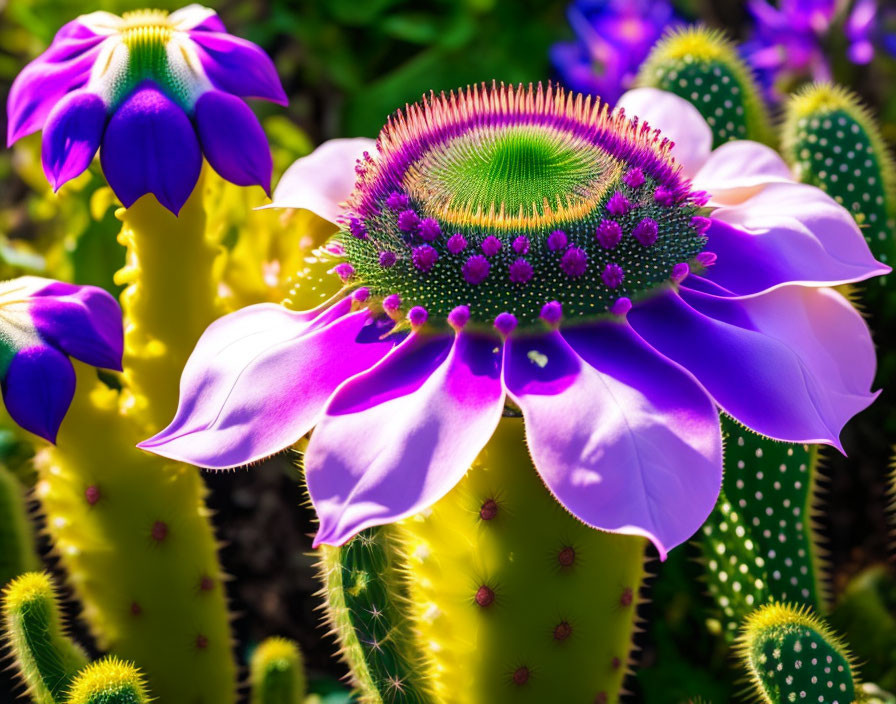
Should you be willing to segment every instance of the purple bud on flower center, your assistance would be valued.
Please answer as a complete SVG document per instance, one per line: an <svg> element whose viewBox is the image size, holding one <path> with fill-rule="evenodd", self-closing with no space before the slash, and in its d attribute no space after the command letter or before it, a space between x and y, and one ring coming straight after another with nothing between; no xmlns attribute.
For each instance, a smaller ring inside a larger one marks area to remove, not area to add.
<svg viewBox="0 0 896 704"><path fill-rule="evenodd" d="M587 268L587 254L581 249L577 247L570 247L564 254L561 259L560 266L563 272L571 278L577 278L583 275Z"/></svg>
<svg viewBox="0 0 896 704"><path fill-rule="evenodd" d="M643 246L648 247L654 244L658 237L658 223L651 218L644 218L636 225L632 233L635 239Z"/></svg>
<svg viewBox="0 0 896 704"><path fill-rule="evenodd" d="M562 318L562 305L557 301L552 301L545 304L541 309L539 318L550 325L556 325Z"/></svg>
<svg viewBox="0 0 896 704"><path fill-rule="evenodd" d="M528 237L522 236L517 236L513 241L512 245L513 251L520 255L524 255L528 253L530 246L530 241Z"/></svg>
<svg viewBox="0 0 896 704"><path fill-rule="evenodd" d="M447 243L447 247L450 253L457 254L464 250L467 246L467 242L463 235L458 232L450 237Z"/></svg>
<svg viewBox="0 0 896 704"><path fill-rule="evenodd" d="M599 223L596 232L596 237L599 244L606 249L613 249L618 245L622 238L622 230L620 225L616 222L612 220L604 220Z"/></svg>
<svg viewBox="0 0 896 704"><path fill-rule="evenodd" d="M438 222L432 218L426 218L421 221L419 228L419 236L425 241L432 242L438 239L441 235L441 228Z"/></svg>
<svg viewBox="0 0 896 704"><path fill-rule="evenodd" d="M420 218L414 210L408 209L401 212L398 217L397 224L399 229L404 232L409 233L416 232L420 224Z"/></svg>
<svg viewBox="0 0 896 704"><path fill-rule="evenodd" d="M502 245L501 241L496 236L489 236L482 242L481 247L483 254L487 257L491 257L500 252Z"/></svg>
<svg viewBox="0 0 896 704"><path fill-rule="evenodd" d="M379 255L378 260L381 267L386 268L392 267L396 262L397 257L394 252L390 251L382 251Z"/></svg>
<svg viewBox="0 0 896 704"><path fill-rule="evenodd" d="M697 255L695 259L697 263L701 266L705 268L711 267L715 263L717 259L717 255L715 252L705 251Z"/></svg>
<svg viewBox="0 0 896 704"><path fill-rule="evenodd" d="M623 216L631 210L632 205L628 198L621 192L617 191L611 197L607 203L606 208L608 213L615 217Z"/></svg>
<svg viewBox="0 0 896 704"><path fill-rule="evenodd" d="M414 306L408 313L408 319L412 326L416 328L425 324L428 318L428 313L426 309L420 306Z"/></svg>
<svg viewBox="0 0 896 704"><path fill-rule="evenodd" d="M568 243L568 238L565 232L561 230L556 230L551 232L547 240L548 250L555 251L565 249Z"/></svg>
<svg viewBox="0 0 896 704"><path fill-rule="evenodd" d="M681 283L690 273L690 268L688 264L683 262L674 265L670 277L674 283Z"/></svg>
<svg viewBox="0 0 896 704"><path fill-rule="evenodd" d="M531 264L524 259L520 258L511 263L509 267L509 275L511 282L519 284L524 284L530 281L533 275L533 270Z"/></svg>
<svg viewBox="0 0 896 704"><path fill-rule="evenodd" d="M617 316L624 316L632 309L632 301L626 297L620 297L612 304L609 310L610 313Z"/></svg>
<svg viewBox="0 0 896 704"><path fill-rule="evenodd" d="M351 279L355 276L355 270L351 263L344 262L334 266L334 271L343 281L347 281Z"/></svg>
<svg viewBox="0 0 896 704"><path fill-rule="evenodd" d="M615 263L608 263L605 267L601 275L601 278L608 288L613 289L617 288L622 283L624 276L624 272L622 268Z"/></svg>
<svg viewBox="0 0 896 704"><path fill-rule="evenodd" d="M459 331L461 329L466 325L470 317L470 311L468 306L462 305L454 308L448 315L448 321L452 328Z"/></svg>
<svg viewBox="0 0 896 704"><path fill-rule="evenodd" d="M512 314L508 312L502 312L494 319L494 327L505 337L509 335L517 326L518 322L516 317Z"/></svg>
<svg viewBox="0 0 896 704"><path fill-rule="evenodd" d="M632 189L636 189L645 183L645 179L643 171L639 167L634 167L625 174L623 178L623 182Z"/></svg>
<svg viewBox="0 0 896 704"><path fill-rule="evenodd" d="M409 197L406 194L397 192L392 192L386 200L387 207L395 211L402 211L408 209L410 205Z"/></svg>
<svg viewBox="0 0 896 704"><path fill-rule="evenodd" d="M475 285L482 283L489 275L490 265L487 259L481 255L473 255L467 260L463 266L463 277L466 282L470 284Z"/></svg>
<svg viewBox="0 0 896 704"><path fill-rule="evenodd" d="M439 257L438 251L430 245L420 245L413 249L412 258L414 266L420 271L425 273L430 271Z"/></svg>
<svg viewBox="0 0 896 704"><path fill-rule="evenodd" d="M401 307L401 298L396 294L390 294L384 298L382 305L385 311L391 315L397 313Z"/></svg>

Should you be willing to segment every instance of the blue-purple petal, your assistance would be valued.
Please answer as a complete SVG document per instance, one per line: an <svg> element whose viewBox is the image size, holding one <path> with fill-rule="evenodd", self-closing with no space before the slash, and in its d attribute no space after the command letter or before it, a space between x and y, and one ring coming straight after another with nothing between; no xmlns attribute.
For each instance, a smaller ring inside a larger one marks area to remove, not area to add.
<svg viewBox="0 0 896 704"><path fill-rule="evenodd" d="M2 392L6 410L15 422L25 429L54 443L59 427L71 403L75 388L75 374L71 362L63 353L49 346L36 346L22 349L12 358L2 383Z"/></svg>
<svg viewBox="0 0 896 704"><path fill-rule="evenodd" d="M221 33L201 31L189 34L196 44L199 57L206 74L214 85L219 89L241 97L264 99L284 106L289 102L273 63L266 53L257 45L244 39Z"/></svg>
<svg viewBox="0 0 896 704"><path fill-rule="evenodd" d="M100 154L102 167L109 184L121 202L128 207L146 193L153 193L160 203L177 215L195 186L201 169L202 159L198 141L192 124L183 110L153 85L144 83L127 98L109 120L105 133Z"/></svg>
<svg viewBox="0 0 896 704"><path fill-rule="evenodd" d="M208 91L201 96L195 106L195 121L203 153L214 170L225 179L240 186L261 185L269 195L272 172L272 158L265 133L251 109L243 100L231 94L219 91Z"/></svg>
<svg viewBox="0 0 896 704"><path fill-rule="evenodd" d="M67 94L49 114L43 131L41 155L44 172L55 191L68 181L76 177L88 168L101 142L106 119L106 107L102 99L96 94L82 90Z"/></svg>
<svg viewBox="0 0 896 704"><path fill-rule="evenodd" d="M122 369L123 333L121 311L117 302L108 292L93 286L82 286L60 282L54 282L33 295L29 308L33 324L42 339L70 356L93 366L118 370Z"/></svg>

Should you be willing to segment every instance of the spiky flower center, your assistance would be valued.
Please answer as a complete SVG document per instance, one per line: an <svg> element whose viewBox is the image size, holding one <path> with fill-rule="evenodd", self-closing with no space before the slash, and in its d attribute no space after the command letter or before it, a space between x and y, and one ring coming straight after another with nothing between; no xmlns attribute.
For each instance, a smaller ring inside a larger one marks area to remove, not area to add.
<svg viewBox="0 0 896 704"><path fill-rule="evenodd" d="M377 156L368 155L358 167L359 179L348 208L342 240L348 262L336 270L345 280L359 283L394 309L424 308L430 322L449 321L452 310L465 306L473 323L490 324L497 316L509 312L521 326L536 325L547 303L559 302L564 316L596 317L613 311L689 270L688 263L703 250L705 219L696 216L703 200L690 190L669 153L670 145L654 131L599 103L554 88L473 88L456 95L431 96L390 119L380 136Z"/></svg>

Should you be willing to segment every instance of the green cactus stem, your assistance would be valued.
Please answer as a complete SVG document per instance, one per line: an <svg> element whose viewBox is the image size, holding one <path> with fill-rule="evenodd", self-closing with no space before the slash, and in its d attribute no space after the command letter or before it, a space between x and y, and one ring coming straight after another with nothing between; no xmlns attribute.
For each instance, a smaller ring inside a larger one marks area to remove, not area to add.
<svg viewBox="0 0 896 704"><path fill-rule="evenodd" d="M747 430L724 415L721 422L726 436L725 469L722 496L716 508L702 530L701 548L707 568L706 577L709 591L722 613L724 630L729 640L733 638L747 614L770 600L803 604L825 613L829 601L826 586L824 557L814 525L818 492L818 448L777 442Z"/></svg>
<svg viewBox="0 0 896 704"><path fill-rule="evenodd" d="M275 637L264 640L253 653L250 664L251 704L303 704L306 692L306 680L302 655L297 644L290 640Z"/></svg>
<svg viewBox="0 0 896 704"><path fill-rule="evenodd" d="M16 478L4 465L0 464L0 586L6 585L15 577L27 572L39 569L39 561L35 552L33 533L26 509L24 489Z"/></svg>
<svg viewBox="0 0 896 704"><path fill-rule="evenodd" d="M713 148L732 140L747 139L768 143L773 141L768 112L750 70L739 57L735 47L722 32L702 27L690 27L670 31L654 48L641 69L636 84L640 87L654 87L674 93L692 103L701 113L712 129L714 135Z"/></svg>
<svg viewBox="0 0 896 704"><path fill-rule="evenodd" d="M149 704L151 700L142 674L134 665L110 655L87 666L77 674L67 694L66 704Z"/></svg>
<svg viewBox="0 0 896 704"><path fill-rule="evenodd" d="M18 671L34 704L61 704L64 694L77 671L88 663L82 650L68 638L64 631L58 601L49 576L39 572L29 572L14 579L3 592L3 606L4 628L14 660L14 666Z"/></svg>
<svg viewBox="0 0 896 704"><path fill-rule="evenodd" d="M850 704L856 700L856 687L851 656L839 639L806 607L774 603L765 606L753 613L746 621L738 643L738 655L748 674L756 699L766 704L787 704L791 702L821 702L825 704Z"/></svg>

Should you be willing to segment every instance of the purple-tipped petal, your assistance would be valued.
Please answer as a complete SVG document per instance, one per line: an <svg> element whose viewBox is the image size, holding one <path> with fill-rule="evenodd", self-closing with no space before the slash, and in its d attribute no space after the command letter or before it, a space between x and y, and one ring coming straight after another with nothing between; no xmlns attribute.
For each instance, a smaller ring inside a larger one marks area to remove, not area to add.
<svg viewBox="0 0 896 704"><path fill-rule="evenodd" d="M192 4L172 12L168 17L168 21L177 29L181 31L201 31L226 32L225 25L213 9L196 4Z"/></svg>
<svg viewBox="0 0 896 704"><path fill-rule="evenodd" d="M122 370L123 332L121 311L117 301L109 293L98 287L48 281L48 285L33 293L28 308L33 324L41 339L65 353L90 365L109 369Z"/></svg>
<svg viewBox="0 0 896 704"><path fill-rule="evenodd" d="M272 171L272 157L266 136L257 118L247 104L241 98L219 91L208 91L201 96L195 106L195 121L203 153L215 171L225 179L239 186L260 185L269 193Z"/></svg>
<svg viewBox="0 0 896 704"><path fill-rule="evenodd" d="M273 63L266 53L256 44L243 39L219 32L196 31L189 34L197 46L197 50L202 66L211 82L219 89L244 98L255 98L267 100L282 105L287 105L288 101Z"/></svg>
<svg viewBox="0 0 896 704"><path fill-rule="evenodd" d="M41 129L50 113L65 95L86 85L91 69L99 54L104 37L95 35L79 23L73 22L62 29L48 50L28 64L18 75L11 86L7 102L7 144L11 145L20 138ZM62 33L69 27L67 34Z"/></svg>
<svg viewBox="0 0 896 704"><path fill-rule="evenodd" d="M739 203L756 194L765 186L771 183L790 182L794 180L788 166L776 151L765 145L750 141L733 141L722 145L711 153L693 179L693 186L695 190L711 193L710 205L733 205Z"/></svg>
<svg viewBox="0 0 896 704"><path fill-rule="evenodd" d="M370 138L331 139L320 145L310 154L295 161L284 173L274 191L273 202L264 208L292 208L309 210L327 221L335 223L341 214L341 205L349 196L354 188L357 175L355 171L356 162L362 157L364 152L375 152L376 142Z"/></svg>
<svg viewBox="0 0 896 704"><path fill-rule="evenodd" d="M152 84L145 83L129 96L112 115L105 132L100 155L103 171L112 189L123 204L128 207L146 193L153 193L161 204L177 215L195 186L199 176L202 160L199 144L192 124L183 110Z"/></svg>
<svg viewBox="0 0 896 704"><path fill-rule="evenodd" d="M49 346L35 346L20 350L11 360L2 383L2 392L6 410L15 422L25 429L51 442L55 442L59 427L71 403L75 388L75 374L71 362L63 353Z"/></svg>
<svg viewBox="0 0 896 704"><path fill-rule="evenodd" d="M727 413L758 433L787 442L826 443L840 448L839 435L846 421L871 403L876 396L869 391L876 365L870 334L860 315L840 296L831 290L789 286L755 297L735 300L682 289L681 296L670 293L643 302L629 313L628 319L634 329L658 351L688 369Z"/></svg>
<svg viewBox="0 0 896 704"><path fill-rule="evenodd" d="M650 127L660 130L662 136L676 143L671 153L677 162L681 164L684 175L692 179L709 157L712 145L712 131L696 107L686 100L672 93L652 88L637 88L622 95L617 104L617 108L624 108L628 118L638 117L641 123L646 122Z"/></svg>
<svg viewBox="0 0 896 704"><path fill-rule="evenodd" d="M321 525L313 544L340 545L366 527L389 523L421 511L441 498L459 481L493 433L502 415L504 394L500 384L499 359L494 350L498 341L461 332L454 338L413 335L376 367L348 381L335 393L311 439L305 458L307 486Z"/></svg>
<svg viewBox="0 0 896 704"><path fill-rule="evenodd" d="M44 173L55 191L65 183L79 175L88 168L100 145L106 120L106 106L98 95L80 89L65 96L49 114L43 130L41 154Z"/></svg>
<svg viewBox="0 0 896 704"><path fill-rule="evenodd" d="M346 298L315 318L313 314L292 312L272 303L250 306L214 322L201 337L182 374L179 406L173 422L156 436L138 445L157 454L207 468L229 468L255 462L289 447L314 426L329 396L342 381L375 365L397 342L396 336L385 337L393 323L374 318L368 310L351 312L351 300Z"/></svg>
<svg viewBox="0 0 896 704"><path fill-rule="evenodd" d="M664 559L668 550L690 538L713 509L721 485L722 465L721 436L717 412L711 400L687 374L649 348L625 324L607 323L546 334L542 337L512 339L505 346L504 381L508 392L524 413L527 440L537 470L554 496L577 518L597 529L648 537Z"/></svg>
<svg viewBox="0 0 896 704"><path fill-rule="evenodd" d="M756 195L737 205L720 208L713 213L706 248L719 256L705 277L738 295L754 295L786 284L796 284L812 286L851 283L889 272L890 268L877 262L849 212L818 188L796 183L775 183L767 186Z"/></svg>

